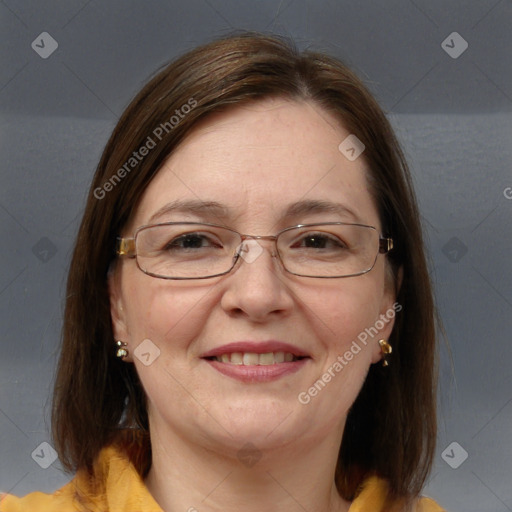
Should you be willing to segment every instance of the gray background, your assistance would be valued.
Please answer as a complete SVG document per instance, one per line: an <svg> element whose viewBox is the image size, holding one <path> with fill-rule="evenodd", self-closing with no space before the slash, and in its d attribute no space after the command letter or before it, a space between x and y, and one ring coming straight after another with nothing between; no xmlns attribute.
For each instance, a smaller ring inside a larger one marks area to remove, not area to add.
<svg viewBox="0 0 512 512"><path fill-rule="evenodd" d="M413 171L425 227L437 299L450 347L442 344L439 439L434 471L425 492L453 512L512 511L512 384L510 338L512 326L512 274L510 270L512 194L512 0L434 1L421 0L365 1L306 0L258 1L213 0L167 1L55 1L4 0L0 2L0 107L1 111L0 210L0 489L19 495L35 490L51 491L68 481L56 461L45 470L40 465L51 460L48 429L49 401L61 325L66 267L88 185L107 139L125 105L151 73L179 53L234 29L264 30L292 36L300 46L327 51L343 59L359 73L387 111L399 135ZM30 45L45 30L58 42L58 49L45 60ZM444 51L459 52L460 40L445 38L457 31L470 46L456 59Z"/></svg>

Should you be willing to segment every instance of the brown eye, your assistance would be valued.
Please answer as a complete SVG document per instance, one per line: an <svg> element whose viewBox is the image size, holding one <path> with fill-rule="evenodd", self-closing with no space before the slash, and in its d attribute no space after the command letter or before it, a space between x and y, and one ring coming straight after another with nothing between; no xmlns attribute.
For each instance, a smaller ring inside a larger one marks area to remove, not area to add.
<svg viewBox="0 0 512 512"><path fill-rule="evenodd" d="M203 234L197 233L188 233L174 238L165 245L164 250L174 251L177 250L194 250L194 249L222 247L222 244L218 240Z"/></svg>
<svg viewBox="0 0 512 512"><path fill-rule="evenodd" d="M332 235L328 235L324 233L308 233L298 240L296 244L293 244L293 248L300 248L323 249L341 249L346 248L346 244L344 244L342 240L337 237Z"/></svg>

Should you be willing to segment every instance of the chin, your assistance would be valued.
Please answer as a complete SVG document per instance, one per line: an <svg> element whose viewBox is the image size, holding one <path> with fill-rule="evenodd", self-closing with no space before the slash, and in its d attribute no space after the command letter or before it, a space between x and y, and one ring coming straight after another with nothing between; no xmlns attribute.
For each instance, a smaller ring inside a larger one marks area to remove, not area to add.
<svg viewBox="0 0 512 512"><path fill-rule="evenodd" d="M241 407L237 408L230 407L222 417L222 424L230 435L227 441L238 447L242 446L249 442L262 449L274 449L298 438L307 423L298 417L298 411L291 406L282 407L278 404L269 405L267 398L266 403L262 402L260 407L253 403L249 409L245 403L245 408Z"/></svg>

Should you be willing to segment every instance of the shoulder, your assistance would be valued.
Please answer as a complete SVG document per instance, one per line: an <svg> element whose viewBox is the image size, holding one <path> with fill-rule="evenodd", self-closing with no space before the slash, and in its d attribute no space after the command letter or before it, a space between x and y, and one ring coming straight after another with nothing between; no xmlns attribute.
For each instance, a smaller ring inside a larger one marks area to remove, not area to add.
<svg viewBox="0 0 512 512"><path fill-rule="evenodd" d="M373 476L364 481L358 494L352 504L348 512L365 512L369 510L376 511L383 511L386 503L386 499L388 492L388 485L385 479ZM427 497L420 497L415 503L412 508L412 512L447 512L433 500ZM393 507L394 512L397 507Z"/></svg>
<svg viewBox="0 0 512 512"><path fill-rule="evenodd" d="M416 507L415 512L447 512L446 510L436 503L432 498L425 497L420 498Z"/></svg>
<svg viewBox="0 0 512 512"><path fill-rule="evenodd" d="M74 491L72 481L52 494L48 494L40 492L34 492L22 497L18 497L8 494L0 494L0 512L61 512L64 510L71 512L80 511L75 502L74 497Z"/></svg>
<svg viewBox="0 0 512 512"><path fill-rule="evenodd" d="M21 498L10 495L0 495L0 512L151 512L162 512L161 508L156 503L132 464L124 452L112 446L103 449L94 466L94 478L88 473L79 471L71 481L53 494L47 494L39 492L31 493Z"/></svg>
<svg viewBox="0 0 512 512"><path fill-rule="evenodd" d="M34 492L22 497L18 497L10 494L0 494L0 512L90 512L98 512L103 509L103 500L105 496L103 465L112 458L111 449L107 448L102 451L94 469L99 471L100 477L96 480L92 479L86 471L78 471L72 480L59 489L52 493Z"/></svg>

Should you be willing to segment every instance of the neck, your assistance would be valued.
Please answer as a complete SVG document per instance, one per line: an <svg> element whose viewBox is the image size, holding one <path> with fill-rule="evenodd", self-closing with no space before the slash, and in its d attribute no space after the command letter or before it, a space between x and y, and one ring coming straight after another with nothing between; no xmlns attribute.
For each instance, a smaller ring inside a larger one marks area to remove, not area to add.
<svg viewBox="0 0 512 512"><path fill-rule="evenodd" d="M284 512L347 512L350 504L339 496L334 483L334 473L341 436L331 438L327 437L314 445L305 443L299 447L296 443L262 452L249 444L241 451L229 453L229 449L214 450L187 441L172 431L150 428L152 443L152 466L146 480L146 484L150 492L165 512L185 511L192 512L227 512L243 510L247 512L275 511Z"/></svg>

